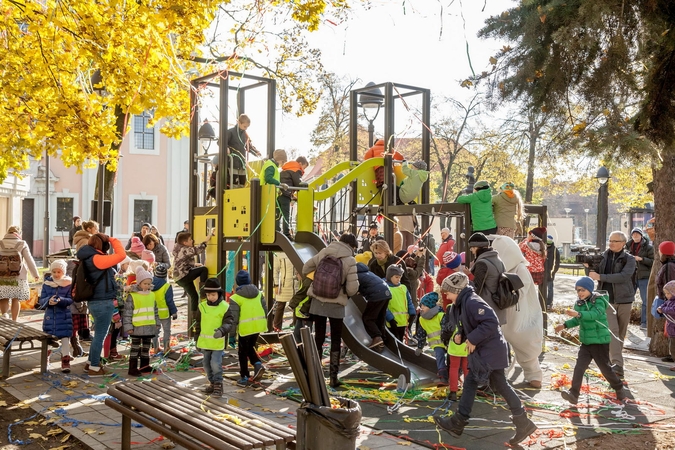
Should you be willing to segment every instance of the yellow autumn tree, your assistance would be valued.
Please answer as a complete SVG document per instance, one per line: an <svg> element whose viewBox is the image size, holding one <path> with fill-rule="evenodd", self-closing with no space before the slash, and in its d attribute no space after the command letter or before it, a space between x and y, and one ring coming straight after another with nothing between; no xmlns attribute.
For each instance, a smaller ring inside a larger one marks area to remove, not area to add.
<svg viewBox="0 0 675 450"><path fill-rule="evenodd" d="M280 94L284 108L306 113L313 111L318 93L293 76L292 61L301 61L304 50L308 61L316 61L321 55L303 45L302 32L315 30L328 13L342 14L346 9L345 1L306 0L301 2L286 0L269 1L251 0L206 0L102 1L7 0L0 3L0 100L4 108L0 118L0 180L11 174L19 174L27 168L30 157L39 158L46 153L61 158L66 165L80 167L104 161L111 172L115 170L119 146L127 128L128 117L153 110L153 123L162 120L161 132L175 138L188 134L190 117L189 100L190 78L215 70L214 65L207 67L195 61L201 58L216 62L220 70L261 70L266 76L286 78L288 82ZM205 42L216 17L229 33L229 40ZM264 32L270 25L265 18L272 10L276 14L275 43ZM256 60L246 52L260 53L260 45L278 49ZM92 87L91 79L97 70L100 74L102 82ZM228 14L228 8L239 12L243 19ZM98 95L95 90L103 87L106 94ZM315 64L315 72L323 69Z"/></svg>

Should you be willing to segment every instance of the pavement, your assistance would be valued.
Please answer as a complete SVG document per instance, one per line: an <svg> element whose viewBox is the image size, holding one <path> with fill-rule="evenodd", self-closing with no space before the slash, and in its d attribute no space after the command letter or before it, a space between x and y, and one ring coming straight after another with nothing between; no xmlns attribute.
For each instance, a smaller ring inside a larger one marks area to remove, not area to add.
<svg viewBox="0 0 675 450"><path fill-rule="evenodd" d="M646 352L649 341L639 327L631 325L626 341L625 360L626 380L635 399L624 404L613 402L607 384L596 375L594 365L587 373L588 386L577 408L571 408L560 396L558 389L571 379L577 350L574 345L554 337L553 327L564 318L558 312L549 315L549 334L540 360L545 374L542 389L534 389L525 384L519 367L510 374L510 379L540 429L527 444L528 448L552 448L604 433L650 433L672 421L675 414L675 372L668 371L671 364L663 363ZM358 400L364 412L356 447L363 450L391 448L398 445L414 448L501 448L513 432L508 410L500 399L489 396L477 398L471 422L460 439L456 439L435 428L429 417L455 410L457 406L445 401L445 390L413 385L405 395L395 392L396 381L348 355L341 367L341 377L348 385L337 394ZM104 405L107 386L127 379L126 360L110 365L113 375L105 378L90 378L82 373L86 357L76 358L70 374L60 373L60 355L54 352L48 374L39 375L39 351L16 353L12 358L9 379L0 379L0 388L22 401L23 406L43 415L77 439L97 450L120 447L121 415ZM272 353L265 357L268 372L261 386L242 388L236 385L238 366L236 350L230 350L223 362L226 379L223 401L295 428L298 390L286 360L278 346L271 346ZM156 371L148 377L168 378L191 389L200 389L206 381L201 368L188 366L160 356L152 359ZM133 448L152 449L167 448L168 442L151 430L134 423L132 435ZM573 286L577 276L557 275L554 307L559 311L575 301ZM182 289L174 287L180 318L172 324L172 332L182 344L186 341L186 302L180 298ZM22 311L19 321L27 326L41 328L42 312ZM118 347L125 356L129 349L123 344ZM8 435L0 429L0 443ZM399 407L391 412L392 405Z"/></svg>

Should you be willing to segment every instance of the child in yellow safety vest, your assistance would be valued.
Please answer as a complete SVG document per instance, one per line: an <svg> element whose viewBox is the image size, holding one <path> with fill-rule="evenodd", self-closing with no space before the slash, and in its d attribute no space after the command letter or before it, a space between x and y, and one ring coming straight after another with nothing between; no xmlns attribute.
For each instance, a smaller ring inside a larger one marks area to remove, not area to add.
<svg viewBox="0 0 675 450"><path fill-rule="evenodd" d="M131 336L131 346L128 372L129 376L139 376L153 371L150 365L149 352L152 340L157 335L160 325L158 310L155 295L151 290L152 286L153 275L142 267L138 267L136 273L137 291L131 292L125 301L123 323L124 331Z"/></svg>
<svg viewBox="0 0 675 450"><path fill-rule="evenodd" d="M450 340L444 343L448 346L449 364L449 386L450 390L449 399L453 401L457 401L457 394L459 382L459 374L463 372L463 379L465 380L468 374L468 351L466 341L459 344L455 343L455 337L458 333L461 337L461 323L456 326L448 333L446 331L446 336ZM441 325L442 329L448 329L450 325L447 319L454 314L452 310L454 306L452 302L447 306L447 310Z"/></svg>
<svg viewBox="0 0 675 450"><path fill-rule="evenodd" d="M237 274L235 279L236 289L230 300L230 306L234 318L234 322L237 326L238 342L238 354L241 379L236 383L241 386L248 386L250 382L260 381L266 369L259 358L256 351L256 344L259 334L267 330L267 325L265 301L259 289L251 283L250 277L247 271L241 269ZM249 360L254 367L254 374L251 378L248 365Z"/></svg>
<svg viewBox="0 0 675 450"><path fill-rule="evenodd" d="M416 336L418 341L415 353L418 357L427 343L434 350L437 366L437 372L441 385L447 385L448 381L447 356L446 346L441 339L441 324L444 314L442 307L438 305L439 297L436 292L432 292L423 296L420 302L420 311L419 326L417 329Z"/></svg>
<svg viewBox="0 0 675 450"><path fill-rule="evenodd" d="M392 333L399 341L403 342L408 324L411 317L414 318L416 313L410 294L404 284L401 284L401 279L403 275L403 270L398 264L391 264L386 271L386 281L389 287L392 297L388 305L386 316L387 323Z"/></svg>
<svg viewBox="0 0 675 450"><path fill-rule="evenodd" d="M209 385L202 391L217 398L222 397L222 383L223 379L222 360L225 347L225 337L230 333L234 326L234 317L231 306L223 298L223 290L217 278L208 278L203 286L202 291L206 298L206 302L200 302L199 306L201 331L198 339L197 346L203 352L203 366Z"/></svg>
<svg viewBox="0 0 675 450"><path fill-rule="evenodd" d="M162 337L163 347L159 347L159 339L157 335L153 339L153 345L155 354L162 352L168 353L170 348L171 328L172 320L177 320L177 310L173 298L173 290L171 284L167 282L167 268L165 264L160 264L155 268L154 275L152 282L153 286L152 291L154 292L157 305L159 318L162 330Z"/></svg>
<svg viewBox="0 0 675 450"><path fill-rule="evenodd" d="M301 342L300 329L306 326L312 329L314 322L310 319L309 312L311 300L307 292L313 281L314 272L309 273L307 276L303 277L301 273L297 271L296 278L300 282L300 286L289 302L289 308L293 311L295 320L293 335L297 343Z"/></svg>
<svg viewBox="0 0 675 450"><path fill-rule="evenodd" d="M273 157L264 162L259 175L261 185L271 184L277 186L284 191L288 189L288 185L280 182L280 173L279 168L287 162L287 155L285 150L280 149L273 151ZM280 219L283 220L281 209L276 201L275 230L277 231L281 231L280 224ZM276 193L278 196L279 192Z"/></svg>

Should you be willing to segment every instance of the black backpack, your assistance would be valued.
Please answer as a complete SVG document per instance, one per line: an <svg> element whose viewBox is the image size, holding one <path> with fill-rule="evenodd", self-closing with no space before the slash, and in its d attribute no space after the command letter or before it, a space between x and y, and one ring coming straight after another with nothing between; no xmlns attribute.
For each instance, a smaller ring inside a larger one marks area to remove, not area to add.
<svg viewBox="0 0 675 450"><path fill-rule="evenodd" d="M103 270L100 276L92 283L89 279L85 265L84 260L79 260L75 263L75 267L73 270L73 279L72 283L71 296L74 302L82 302L91 299L94 295L95 289L98 284L103 278L107 274L107 270Z"/></svg>
<svg viewBox="0 0 675 450"><path fill-rule="evenodd" d="M505 309L517 305L519 300L519 289L523 288L524 284L518 275L514 273L502 272L499 276L497 290L497 292L493 294L492 298L494 302L499 309ZM485 261L490 263L498 270L497 266L486 258ZM485 283L485 280L484 280L481 293Z"/></svg>

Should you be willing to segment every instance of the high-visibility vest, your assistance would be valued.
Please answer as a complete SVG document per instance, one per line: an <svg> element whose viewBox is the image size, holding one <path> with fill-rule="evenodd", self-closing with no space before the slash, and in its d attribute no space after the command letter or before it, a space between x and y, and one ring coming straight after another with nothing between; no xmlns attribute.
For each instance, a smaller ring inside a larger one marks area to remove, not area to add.
<svg viewBox="0 0 675 450"><path fill-rule="evenodd" d="M388 306L389 311L393 314L397 325L400 327L408 325L408 313L407 290L406 286L402 284L398 286L389 286L392 296Z"/></svg>
<svg viewBox="0 0 675 450"><path fill-rule="evenodd" d="M198 338L197 347L208 350L224 350L225 346L225 337L217 338L213 336L215 330L221 327L223 318L229 309L229 305L226 301L222 301L216 306L209 306L208 301L199 303L201 315L200 326L201 324L201 333Z"/></svg>
<svg viewBox="0 0 675 450"><path fill-rule="evenodd" d="M264 163L261 169L260 175L259 177L261 186L267 184L265 180L265 174L268 167L274 167L274 178L278 183L280 180L280 173L277 165L275 161L271 159L267 159Z"/></svg>
<svg viewBox="0 0 675 450"><path fill-rule="evenodd" d="M155 312L155 296L153 292L146 294L142 294L138 292L131 293L134 307L132 318L132 324L134 328L143 326L156 325Z"/></svg>
<svg viewBox="0 0 675 450"><path fill-rule="evenodd" d="M456 334L457 334L458 330L456 327L452 335L448 349L448 353L450 356L467 357L468 355L468 350L466 342L460 344L456 344L454 340Z"/></svg>
<svg viewBox="0 0 675 450"><path fill-rule="evenodd" d="M262 294L259 292L255 298L246 298L234 293L231 297L231 301L235 301L239 305L240 309L238 328L238 334L241 336L247 336L267 331L267 322L264 310L261 303Z"/></svg>
<svg viewBox="0 0 675 450"><path fill-rule="evenodd" d="M157 291L153 291L155 296L155 300L157 304L158 310L158 314L160 319L168 319L170 315L166 300L166 293L171 285L167 282L161 287Z"/></svg>
<svg viewBox="0 0 675 450"><path fill-rule="evenodd" d="M444 315L442 312L437 314L431 319L425 319L424 317L420 316L419 320L420 324L427 334L427 343L431 349L439 347L445 349L447 348L443 343L441 337L441 321Z"/></svg>

